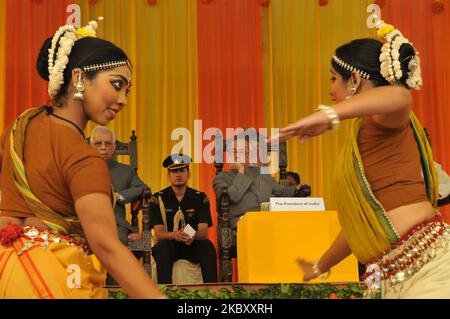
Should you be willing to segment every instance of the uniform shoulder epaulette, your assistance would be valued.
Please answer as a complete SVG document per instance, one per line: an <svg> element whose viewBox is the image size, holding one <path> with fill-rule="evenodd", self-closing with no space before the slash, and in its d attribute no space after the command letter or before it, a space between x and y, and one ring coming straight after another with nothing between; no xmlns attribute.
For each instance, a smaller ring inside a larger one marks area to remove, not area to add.
<svg viewBox="0 0 450 319"><path fill-rule="evenodd" d="M196 195L201 197L202 196L207 197L206 193L199 191L195 191L195 193Z"/></svg>
<svg viewBox="0 0 450 319"><path fill-rule="evenodd" d="M210 203L209 202L209 199L207 195L206 194L206 193L201 192L202 196L203 194L204 196L203 202L206 204Z"/></svg>
<svg viewBox="0 0 450 319"><path fill-rule="evenodd" d="M165 188L161 190L160 190L159 194L161 195L166 194L172 190L172 187L170 186Z"/></svg>

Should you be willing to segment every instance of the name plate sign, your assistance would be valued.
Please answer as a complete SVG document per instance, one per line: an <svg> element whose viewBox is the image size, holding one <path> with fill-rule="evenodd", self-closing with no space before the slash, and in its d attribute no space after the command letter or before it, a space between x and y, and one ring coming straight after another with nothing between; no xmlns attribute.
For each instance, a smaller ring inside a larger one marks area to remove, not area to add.
<svg viewBox="0 0 450 319"><path fill-rule="evenodd" d="M283 212L290 211L325 211L325 207L324 203L323 198L314 198L306 197L308 198L292 197L285 198L283 197L271 197L270 200L270 211L285 211Z"/></svg>

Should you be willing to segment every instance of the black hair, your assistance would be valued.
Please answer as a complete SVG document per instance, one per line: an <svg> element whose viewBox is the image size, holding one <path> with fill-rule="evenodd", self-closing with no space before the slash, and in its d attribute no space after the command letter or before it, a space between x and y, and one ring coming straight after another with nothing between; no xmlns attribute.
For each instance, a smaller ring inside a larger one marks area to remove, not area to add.
<svg viewBox="0 0 450 319"><path fill-rule="evenodd" d="M114 44L106 40L92 37L85 37L76 41L69 56L69 61L64 71L64 83L61 87L58 93L54 98L56 102L60 101L62 97L66 95L71 78L72 70L76 68L82 68L89 65L98 64L115 61L128 60L128 58L125 52ZM41 78L49 82L48 59L48 52L51 47L52 39L54 37L50 37L44 41L39 53L36 64L36 68ZM93 79L100 70L86 72L86 77L89 79ZM59 41L55 50L54 60L59 48Z"/></svg>
<svg viewBox="0 0 450 319"><path fill-rule="evenodd" d="M299 174L295 172L289 171L291 172L287 172L286 175L289 176L290 176L296 181L297 185L300 184L301 181L300 178Z"/></svg>
<svg viewBox="0 0 450 319"><path fill-rule="evenodd" d="M375 87L391 85L381 74L381 64L379 60L383 43L377 40L368 38L354 40L336 49L335 53L337 57L354 67L369 74L370 74L370 79L374 84ZM403 73L402 77L399 81L401 85L409 88L406 82L408 78L409 69L408 65L411 59L416 56L415 48L409 43L401 46L399 51L400 55L399 59ZM341 67L332 58L332 67L341 75L344 80L349 80L351 76L351 72Z"/></svg>

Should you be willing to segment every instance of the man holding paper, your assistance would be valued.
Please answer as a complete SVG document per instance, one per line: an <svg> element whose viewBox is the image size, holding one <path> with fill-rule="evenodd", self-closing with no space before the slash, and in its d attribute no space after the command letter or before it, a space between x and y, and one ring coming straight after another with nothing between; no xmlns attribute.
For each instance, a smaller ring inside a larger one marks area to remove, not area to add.
<svg viewBox="0 0 450 319"><path fill-rule="evenodd" d="M164 161L162 166L168 169L168 176L171 186L153 195L151 201L151 223L154 228L155 236L158 242L151 251L157 266L158 284L171 284L173 263L179 259L185 259L200 264L204 283L217 282L216 251L212 242L207 239L208 229L212 224L209 201L205 193L198 191L187 186L190 177L189 166L191 159L183 154L171 154Z"/></svg>

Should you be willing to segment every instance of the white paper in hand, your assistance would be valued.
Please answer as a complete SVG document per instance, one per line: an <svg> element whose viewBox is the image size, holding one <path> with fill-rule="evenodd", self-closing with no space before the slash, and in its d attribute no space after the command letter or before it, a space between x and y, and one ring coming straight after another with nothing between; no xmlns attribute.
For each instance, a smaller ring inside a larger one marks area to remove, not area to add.
<svg viewBox="0 0 450 319"><path fill-rule="evenodd" d="M189 235L191 239L194 235L195 237L196 231L188 224L187 224L183 231L185 233Z"/></svg>

